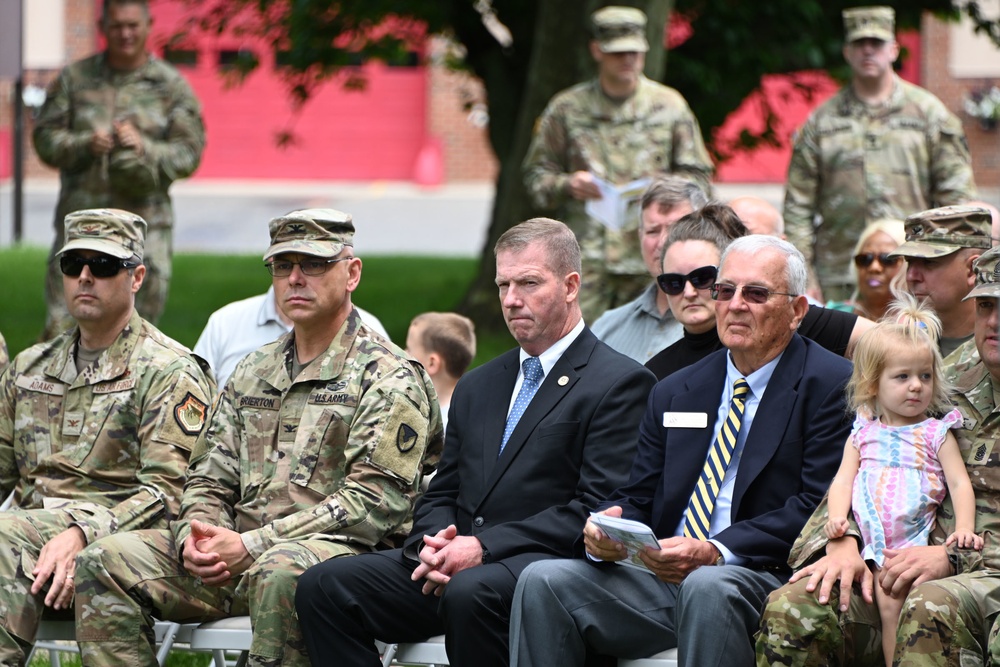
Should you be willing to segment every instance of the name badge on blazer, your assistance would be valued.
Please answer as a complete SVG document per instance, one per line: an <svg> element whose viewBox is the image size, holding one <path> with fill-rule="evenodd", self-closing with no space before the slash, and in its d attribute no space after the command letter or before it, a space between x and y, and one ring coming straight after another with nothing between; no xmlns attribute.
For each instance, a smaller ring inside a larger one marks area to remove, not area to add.
<svg viewBox="0 0 1000 667"><path fill-rule="evenodd" d="M688 428L707 428L708 413L686 412L665 412L663 415L663 427Z"/></svg>

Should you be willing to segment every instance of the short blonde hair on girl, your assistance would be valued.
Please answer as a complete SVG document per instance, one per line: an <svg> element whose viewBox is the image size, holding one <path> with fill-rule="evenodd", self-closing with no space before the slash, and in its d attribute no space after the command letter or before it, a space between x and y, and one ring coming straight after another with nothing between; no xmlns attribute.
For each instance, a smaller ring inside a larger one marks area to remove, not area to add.
<svg viewBox="0 0 1000 667"><path fill-rule="evenodd" d="M919 303L913 295L903 292L894 292L894 299L882 320L862 336L856 347L853 358L854 368L846 390L848 409L876 418L881 415L877 397L879 380L890 358L898 354L901 346L922 347L928 350L932 358L933 393L928 409L930 416L941 417L953 407L949 397L953 387L943 378L943 363L937 342L941 333L941 322L933 311Z"/></svg>

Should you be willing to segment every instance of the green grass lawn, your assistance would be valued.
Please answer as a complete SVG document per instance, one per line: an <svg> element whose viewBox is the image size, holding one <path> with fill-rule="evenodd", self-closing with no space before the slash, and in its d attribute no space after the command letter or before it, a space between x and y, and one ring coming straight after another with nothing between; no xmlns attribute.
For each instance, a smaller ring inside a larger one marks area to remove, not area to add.
<svg viewBox="0 0 1000 667"><path fill-rule="evenodd" d="M476 272L476 259L377 256L363 259L363 275L360 287L353 295L354 302L376 315L385 326L393 341L403 347L409 322L416 314L431 310L446 311L455 309ZM259 255L178 254L174 258L170 296L159 326L165 333L189 347L193 346L210 314L226 303L264 292L271 282ZM43 327L45 311L43 297L45 249L34 247L0 248L0 281L5 287L0 293L0 330L6 338L12 356L33 343ZM513 346L513 341L506 332L492 335L477 332L479 340L476 365Z"/></svg>

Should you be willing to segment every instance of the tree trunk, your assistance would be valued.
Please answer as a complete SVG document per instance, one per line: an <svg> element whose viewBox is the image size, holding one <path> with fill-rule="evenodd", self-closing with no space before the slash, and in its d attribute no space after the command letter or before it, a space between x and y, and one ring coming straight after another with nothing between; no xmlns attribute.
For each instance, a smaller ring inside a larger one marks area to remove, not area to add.
<svg viewBox="0 0 1000 667"><path fill-rule="evenodd" d="M527 79L509 132L490 133L500 166L490 228L481 255L478 273L459 308L477 323L477 329L494 332L505 328L498 302L493 247L503 232L521 221L547 212L535 210L529 200L522 181L521 164L529 146L535 121L553 95L563 89L593 76L596 71L587 46L591 35L590 14L605 3L594 0L539 0ZM673 0L630 0L618 4L639 7L650 17L648 36L651 48L646 61L646 75L659 81L665 68L666 52L663 46L663 29ZM496 100L510 99L511 91L502 89L487 75L484 79L491 110L491 124L509 119L498 118ZM501 135L509 140L501 144L496 141Z"/></svg>

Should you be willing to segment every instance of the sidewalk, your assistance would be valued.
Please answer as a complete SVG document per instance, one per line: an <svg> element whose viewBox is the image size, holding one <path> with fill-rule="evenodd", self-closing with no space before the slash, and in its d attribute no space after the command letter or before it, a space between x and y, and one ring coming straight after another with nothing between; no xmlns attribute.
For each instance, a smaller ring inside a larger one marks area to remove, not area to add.
<svg viewBox="0 0 1000 667"><path fill-rule="evenodd" d="M197 180L177 183L171 190L175 212L174 247L178 252L262 253L268 242L267 220L297 208L330 207L352 213L357 230L356 244L359 254L402 254L460 256L478 256L484 241L492 208L493 183L449 185L433 189L423 189L410 183L389 182L327 183L292 181L233 182ZM31 180L24 185L23 243L48 247L53 239L53 216L58 194L58 182L54 180ZM0 183L0 247L11 245L13 237L12 183Z"/></svg>
<svg viewBox="0 0 1000 667"><path fill-rule="evenodd" d="M357 228L356 247L360 255L395 254L478 257L484 242L492 210L494 183L453 184L426 189L408 182L229 181L197 179L178 183L172 189L176 221L174 240L176 252L261 253L268 243L266 223L272 217L298 208L330 207L352 213ZM53 238L52 218L58 193L58 181L37 179L26 182L24 208L24 243L49 247ZM743 195L759 196L780 208L783 196L783 184L724 183L715 185L715 197L724 201ZM11 182L0 183L0 248L12 244ZM1000 193L995 189L983 189L979 196L996 205Z"/></svg>

